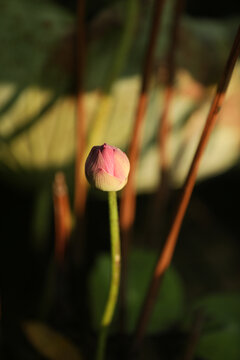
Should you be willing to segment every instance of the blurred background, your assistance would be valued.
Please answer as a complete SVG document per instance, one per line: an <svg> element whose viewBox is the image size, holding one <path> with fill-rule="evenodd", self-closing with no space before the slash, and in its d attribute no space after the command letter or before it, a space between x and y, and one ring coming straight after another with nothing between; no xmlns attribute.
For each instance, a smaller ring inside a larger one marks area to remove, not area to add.
<svg viewBox="0 0 240 360"><path fill-rule="evenodd" d="M0 295L1 301L0 360L37 359L69 360L92 359L95 339L108 289L110 263L109 254L108 213L106 197L93 190L89 191L85 213L84 256L75 232L68 244L64 264L56 264L53 189L54 176L59 171L65 174L71 209L74 201L74 175L76 143L77 43L77 2L72 0L0 0L0 199ZM240 174L240 61L236 65L218 121L201 162L197 183L183 224L172 265L166 275L144 345L141 359L165 359L240 360L240 304L239 269L240 232L239 228ZM159 156L157 142L158 123L162 113L166 83L167 54L175 0L166 0L155 53L139 163L136 177L137 207L130 258L127 303L128 313L124 335L119 338L117 313L111 332L108 359L118 359L120 339L126 345L132 333L156 257L163 243L176 206L180 190L186 176L218 82L230 51L240 20L240 3L233 0L225 2L186 0L180 23L175 51L175 71L173 96L169 113L169 136L167 148L170 171L170 193L167 207L151 224L150 217L159 182ZM134 24L133 37L124 62L116 77L108 78L123 30L127 6L127 0L88 0L86 4L86 56L83 87L87 130L91 131L101 94L107 92L111 99L111 105L103 133L99 135L99 144L105 142L127 151L129 145L140 84L142 66L151 20L153 0L140 0L132 16ZM189 355L194 344L194 355Z"/></svg>

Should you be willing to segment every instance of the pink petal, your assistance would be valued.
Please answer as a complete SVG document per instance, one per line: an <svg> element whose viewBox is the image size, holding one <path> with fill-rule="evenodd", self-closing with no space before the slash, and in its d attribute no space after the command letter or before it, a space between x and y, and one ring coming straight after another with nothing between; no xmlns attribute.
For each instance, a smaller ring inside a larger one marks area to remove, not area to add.
<svg viewBox="0 0 240 360"><path fill-rule="evenodd" d="M116 149L114 155L114 161L115 165L114 170L114 176L115 176L121 179L127 179L130 169L130 164L128 158L125 153L118 149Z"/></svg>
<svg viewBox="0 0 240 360"><path fill-rule="evenodd" d="M104 162L104 164L102 167L105 171L111 175L114 175L114 148L106 144L105 143L102 147L101 152Z"/></svg>

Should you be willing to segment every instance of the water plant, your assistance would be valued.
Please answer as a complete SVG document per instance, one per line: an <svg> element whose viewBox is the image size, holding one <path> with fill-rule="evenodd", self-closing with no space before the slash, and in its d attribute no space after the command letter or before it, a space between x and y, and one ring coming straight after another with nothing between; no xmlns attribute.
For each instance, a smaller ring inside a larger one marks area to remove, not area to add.
<svg viewBox="0 0 240 360"><path fill-rule="evenodd" d="M4 51L0 59L0 163L1 216L0 287L1 304L0 319L0 358L33 360L43 357L50 360L95 360L133 358L193 360L195 356L209 360L238 360L240 356L239 338L240 334L238 263L238 220L233 204L239 202L236 195L239 183L239 66L240 38L239 19L212 21L189 16L190 2L179 0L116 0L86 1L46 0L37 4L27 0L2 0L1 10L0 39ZM204 189L211 181L213 185L209 192ZM224 177L221 188L217 186L220 177ZM231 181L226 179L227 174L231 174Z"/></svg>
<svg viewBox="0 0 240 360"><path fill-rule="evenodd" d="M109 294L107 302L101 322L101 326L97 349L96 360L103 360L104 358L107 334L111 323L116 305L120 283L120 275L121 253L118 216L116 192L122 189L126 185L128 178L130 167L129 161L126 155L119 149L105 143L101 146L94 146L91 150L86 161L85 167L86 177L91 185L100 190L108 192L109 214L111 246L111 255L112 273Z"/></svg>

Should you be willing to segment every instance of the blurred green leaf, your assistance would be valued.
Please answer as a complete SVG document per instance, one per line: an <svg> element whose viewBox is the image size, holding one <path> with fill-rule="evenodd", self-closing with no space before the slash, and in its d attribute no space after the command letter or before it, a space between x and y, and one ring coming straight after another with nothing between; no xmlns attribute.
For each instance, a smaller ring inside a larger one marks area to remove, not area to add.
<svg viewBox="0 0 240 360"><path fill-rule="evenodd" d="M189 319L192 322L191 318L197 309L201 309L203 316L203 328L196 349L196 354L202 358L208 360L240 360L240 354L240 293L222 293L210 295L203 298L204 299L197 300L193 307L193 311Z"/></svg>
<svg viewBox="0 0 240 360"><path fill-rule="evenodd" d="M213 326L225 324L235 323L240 326L240 293L233 293L229 294L215 294L207 297L197 302L196 307L198 308L202 308L207 323L209 323Z"/></svg>
<svg viewBox="0 0 240 360"><path fill-rule="evenodd" d="M27 337L33 346L45 357L50 360L82 360L79 350L73 343L64 336L49 327L46 324L39 322L28 321L23 323L23 329Z"/></svg>
<svg viewBox="0 0 240 360"><path fill-rule="evenodd" d="M133 332L139 312L150 282L151 275L157 259L155 252L144 249L135 249L130 256L129 271L129 278L127 300L127 323L128 331ZM184 292L180 277L174 268L170 267L167 271L164 277L157 300L151 319L148 329L148 333L154 333L160 330L166 329L179 320L183 314L184 300Z"/></svg>
<svg viewBox="0 0 240 360"><path fill-rule="evenodd" d="M104 254L98 258L91 274L89 278L89 287L91 307L92 317L92 321L94 328L98 328L101 320L107 299L110 284L111 266L110 255Z"/></svg>
<svg viewBox="0 0 240 360"><path fill-rule="evenodd" d="M34 2L30 0L14 0L10 1L1 1L0 8L1 13L0 32L0 44L6 50L2 52L0 63L0 81L7 83L12 82L25 85L37 81L45 83L49 83L49 70L46 77L46 62L49 61L49 54L63 37L72 30L74 22L72 17L66 10L50 1L40 1Z"/></svg>
<svg viewBox="0 0 240 360"><path fill-rule="evenodd" d="M3 0L1 4L0 43L3 50L0 60L0 171L5 171L8 176L22 175L23 180L33 183L37 180L52 179L52 174L59 168L69 168L73 165L75 150L75 114L76 107L75 96L70 91L74 82L74 57L76 18L67 9L50 0L33 2L29 0ZM168 153L171 164L171 173L173 186L180 186L184 180L193 156L214 93L202 84L208 79L211 83L216 82L225 62L239 20L234 18L218 21L196 20L183 17L181 24L180 39L178 50L178 68L176 74L176 85L169 117L171 130L168 143ZM89 20L87 28L89 36L85 76L85 105L87 125L91 124L99 104L99 92L113 68L115 54L119 51L119 40L121 36L125 17L125 3L104 1L96 6L89 5ZM122 74L115 81L111 92L112 104L104 131L104 141L126 150L131 135L140 83L140 76L149 28L152 2L142 6L138 19L140 25L135 31L130 53L123 71L118 70L116 74ZM138 191L151 191L156 188L159 180L159 155L156 138L164 100L164 87L157 74L162 71L161 64L165 61L173 0L169 1L165 8L156 51L152 87L149 92L149 99L139 164L136 177ZM239 161L239 92L240 86L238 65L232 79L226 100L220 114L218 124L207 148L199 170L199 177L207 177L227 169ZM202 53L206 59L203 63Z"/></svg>
<svg viewBox="0 0 240 360"><path fill-rule="evenodd" d="M128 278L127 307L127 331L132 332L134 328L146 291L148 287L153 268L156 261L156 253L145 249L134 249L130 255ZM184 293L181 281L176 271L171 267L166 273L162 285L148 330L148 333L154 333L169 327L180 319L183 313L184 301ZM89 286L92 309L92 319L94 328L98 328L102 316L108 293L110 280L110 257L105 254L99 257L94 268L89 280Z"/></svg>
<svg viewBox="0 0 240 360"><path fill-rule="evenodd" d="M240 328L236 326L230 326L223 329L215 331L209 332L201 336L200 340L198 344L196 354L202 358L206 360L240 360Z"/></svg>

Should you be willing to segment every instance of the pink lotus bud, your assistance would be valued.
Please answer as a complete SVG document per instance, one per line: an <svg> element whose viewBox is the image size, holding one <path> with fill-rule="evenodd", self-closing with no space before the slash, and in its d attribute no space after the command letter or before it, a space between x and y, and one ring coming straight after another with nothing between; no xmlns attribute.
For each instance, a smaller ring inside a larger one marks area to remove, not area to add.
<svg viewBox="0 0 240 360"><path fill-rule="evenodd" d="M130 164L128 158L124 152L117 148L104 143L102 146L94 146L91 150L86 161L85 170L86 176L90 184L99 189L103 191L117 191L122 189L126 185L130 168Z"/></svg>

